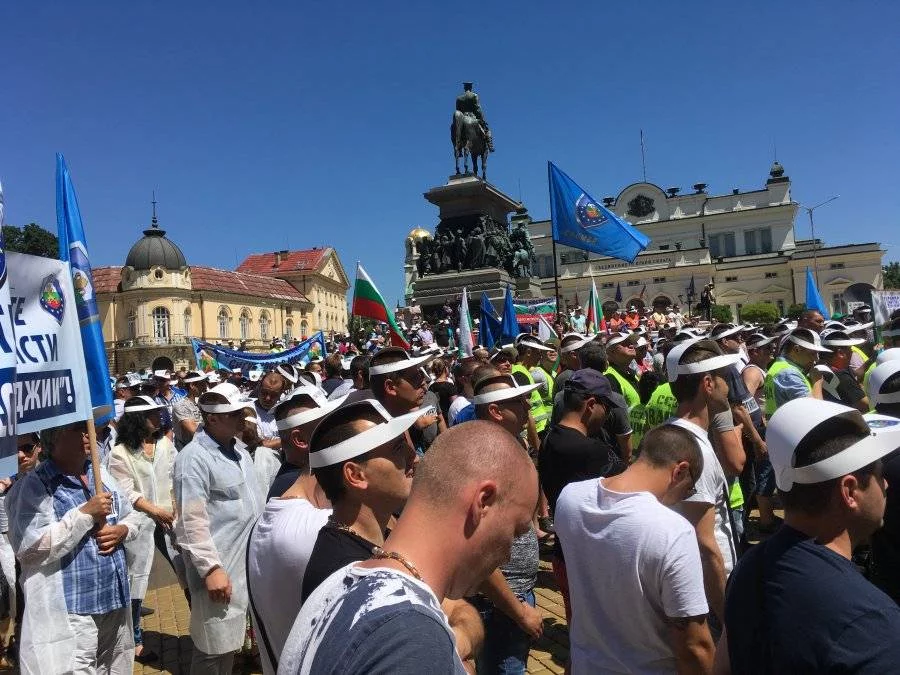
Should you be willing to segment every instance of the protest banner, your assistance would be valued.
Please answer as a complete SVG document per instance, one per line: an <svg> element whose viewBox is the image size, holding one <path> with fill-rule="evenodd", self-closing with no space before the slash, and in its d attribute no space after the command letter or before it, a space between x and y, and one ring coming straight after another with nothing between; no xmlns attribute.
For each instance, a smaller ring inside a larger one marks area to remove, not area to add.
<svg viewBox="0 0 900 675"><path fill-rule="evenodd" d="M320 331L291 349L273 353L248 352L233 350L211 343L192 339L192 344L198 369L204 372L222 368L230 370L240 368L246 374L248 370L269 369L285 363L307 363L313 358L326 356L324 334Z"/></svg>
<svg viewBox="0 0 900 675"><path fill-rule="evenodd" d="M0 476L10 476L17 473L17 434L14 415L5 415L0 425ZM0 400L4 401L6 410L15 408L15 385L16 359L13 350L0 352ZM8 277L5 252L6 248L1 229L0 232L0 334L12 335L12 326L7 309L10 305ZM2 185L0 185L0 227L4 222L4 206Z"/></svg>
<svg viewBox="0 0 900 675"><path fill-rule="evenodd" d="M516 317L516 321L521 325L537 325L539 317L543 317L548 322L552 325L555 321L556 317L556 302L555 298L524 299L514 298L513 301Z"/></svg>
<svg viewBox="0 0 900 675"><path fill-rule="evenodd" d="M872 302L873 318L877 326L880 327L889 322L891 314L895 311L900 310L900 291L892 290L886 291L872 291Z"/></svg>
<svg viewBox="0 0 900 675"><path fill-rule="evenodd" d="M78 316L69 264L57 260L15 253L6 253L10 301L4 309L12 326L11 334L5 321L0 321L0 353L14 355L16 361L14 385L4 382L0 391L0 419L5 427L14 411L15 433L22 434L90 419L92 411Z"/></svg>

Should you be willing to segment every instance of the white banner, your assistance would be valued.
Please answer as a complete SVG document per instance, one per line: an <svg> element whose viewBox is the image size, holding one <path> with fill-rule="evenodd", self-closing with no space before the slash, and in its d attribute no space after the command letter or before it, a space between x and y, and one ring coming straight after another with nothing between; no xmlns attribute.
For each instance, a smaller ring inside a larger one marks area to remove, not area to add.
<svg viewBox="0 0 900 675"><path fill-rule="evenodd" d="M886 291L872 291L872 307L874 320L877 326L882 326L889 322L892 313L900 308L900 291L892 290Z"/></svg>
<svg viewBox="0 0 900 675"><path fill-rule="evenodd" d="M15 383L0 382L0 423L6 426L11 406L15 410L16 433L22 434L89 419L92 412L78 317L68 264L57 260L9 252L5 257L8 271L10 302L7 308L13 334L4 329L4 322L0 322L0 353L16 355ZM10 395L14 388L14 402L10 406Z"/></svg>

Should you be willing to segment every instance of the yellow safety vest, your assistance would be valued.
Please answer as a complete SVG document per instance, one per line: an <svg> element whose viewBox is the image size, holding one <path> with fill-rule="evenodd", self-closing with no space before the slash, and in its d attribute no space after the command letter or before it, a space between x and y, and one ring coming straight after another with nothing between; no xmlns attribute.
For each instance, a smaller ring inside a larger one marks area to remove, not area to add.
<svg viewBox="0 0 900 675"><path fill-rule="evenodd" d="M666 420L674 415L678 405L677 400L672 392L670 383L664 382L656 387L651 396L646 406L647 429L663 424Z"/></svg>
<svg viewBox="0 0 900 675"><path fill-rule="evenodd" d="M632 429L632 441L633 453L636 457L637 450L643 436L648 429L647 414L647 409L645 405L639 404L630 408L628 414L630 425Z"/></svg>
<svg viewBox="0 0 900 675"><path fill-rule="evenodd" d="M604 373L607 377L611 377L616 379L620 386L622 396L624 397L628 405L629 409L640 404L640 397L637 391L632 384L610 365Z"/></svg>
<svg viewBox="0 0 900 675"><path fill-rule="evenodd" d="M532 417L535 423L535 428L538 433L542 432L548 424L552 407L549 409L545 409L543 400L537 389L530 391L529 398L529 403ZM529 384L534 384L534 380L527 368L522 365L517 363L511 367L512 373L521 373L526 377Z"/></svg>
<svg viewBox="0 0 900 675"><path fill-rule="evenodd" d="M768 369L763 386L766 396L766 416L769 417L774 413L777 408L775 396L774 379L781 371L789 369L795 370L803 379L810 393L812 392L812 386L804 373L792 363L783 357L778 357Z"/></svg>

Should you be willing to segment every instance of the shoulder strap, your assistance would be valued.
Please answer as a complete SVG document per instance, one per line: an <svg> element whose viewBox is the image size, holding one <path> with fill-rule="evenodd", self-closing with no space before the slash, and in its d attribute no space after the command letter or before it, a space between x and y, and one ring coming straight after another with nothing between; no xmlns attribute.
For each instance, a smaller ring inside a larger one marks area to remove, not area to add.
<svg viewBox="0 0 900 675"><path fill-rule="evenodd" d="M247 572L246 579L249 603L257 625L257 631L268 656L270 662L275 670L278 671L278 660L271 645L269 637L262 618L257 608L254 598L251 586L249 549L253 534L255 531L256 523L254 523L247 541L245 552L245 568Z"/></svg>

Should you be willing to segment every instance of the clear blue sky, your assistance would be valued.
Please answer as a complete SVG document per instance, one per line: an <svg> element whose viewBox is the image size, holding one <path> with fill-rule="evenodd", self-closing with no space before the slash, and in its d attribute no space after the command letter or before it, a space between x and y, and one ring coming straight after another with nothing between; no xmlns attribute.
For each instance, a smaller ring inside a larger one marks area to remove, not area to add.
<svg viewBox="0 0 900 675"><path fill-rule="evenodd" d="M730 3L489 2L394 2L4 2L0 10L0 177L5 187L8 223L54 225L54 152L63 151L73 174L95 264L119 264L149 221L151 190L157 189L160 221L191 263L231 268L248 253L320 245L336 246L351 281L359 258L392 304L402 295L403 238L413 226L434 227L437 211L421 195L453 172L448 125L461 80L474 80L497 143L489 165L490 181L516 198L520 194L535 219L548 217L546 162L550 158L596 196L612 195L641 177L639 129L645 130L648 179L664 187L707 182L713 194L762 187L773 159L773 144L793 183L793 198L811 205L838 193L842 198L816 212L817 233L828 242L881 241L889 251L886 261L900 257L896 198L900 176L899 3L835 1L745 4L739 11ZM804 213L797 236L809 237Z"/></svg>

